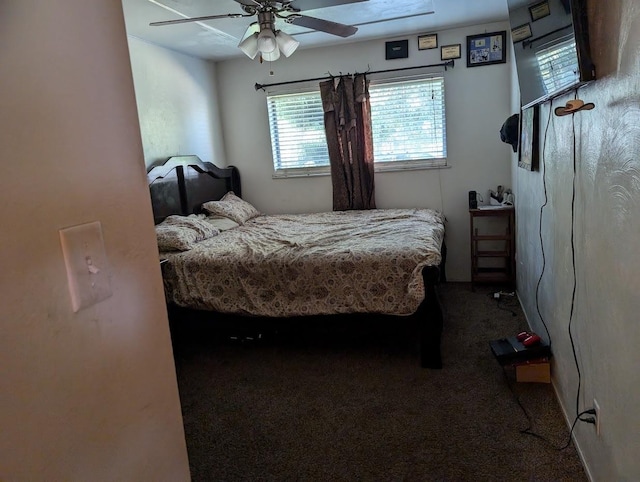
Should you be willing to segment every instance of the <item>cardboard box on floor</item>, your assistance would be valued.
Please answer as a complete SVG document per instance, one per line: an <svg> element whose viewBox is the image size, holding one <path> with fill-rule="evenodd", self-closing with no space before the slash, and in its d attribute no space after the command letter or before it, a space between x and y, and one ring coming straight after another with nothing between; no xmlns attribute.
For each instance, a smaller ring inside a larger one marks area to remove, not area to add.
<svg viewBox="0 0 640 482"><path fill-rule="evenodd" d="M522 382L551 383L550 368L550 364L548 358L540 358L542 359L529 360L518 364L514 364L516 373L516 382Z"/></svg>

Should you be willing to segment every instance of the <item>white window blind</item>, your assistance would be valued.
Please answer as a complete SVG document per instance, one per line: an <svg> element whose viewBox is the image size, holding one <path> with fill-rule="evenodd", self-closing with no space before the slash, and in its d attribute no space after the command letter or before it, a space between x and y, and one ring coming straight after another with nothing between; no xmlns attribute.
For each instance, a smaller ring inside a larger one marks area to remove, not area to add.
<svg viewBox="0 0 640 482"><path fill-rule="evenodd" d="M556 92L566 87L573 85L579 81L578 62L575 40L569 39L551 47L539 50L536 54L541 77L547 93Z"/></svg>
<svg viewBox="0 0 640 482"><path fill-rule="evenodd" d="M375 163L404 161L425 161L434 166L446 166L446 128L444 101L444 77L433 77L433 78L372 85L370 89L370 96Z"/></svg>
<svg viewBox="0 0 640 482"><path fill-rule="evenodd" d="M369 86L375 163L378 170L446 166L446 126L444 96L444 79L441 75L410 80L382 81ZM267 100L275 177L329 172L328 151L324 126L324 116L319 90L310 92L276 95L268 95Z"/></svg>
<svg viewBox="0 0 640 482"><path fill-rule="evenodd" d="M293 169L306 169L329 165L328 151L324 126L324 115L320 95L318 91L305 93L281 95L272 95L267 97L269 119L275 172Z"/></svg>

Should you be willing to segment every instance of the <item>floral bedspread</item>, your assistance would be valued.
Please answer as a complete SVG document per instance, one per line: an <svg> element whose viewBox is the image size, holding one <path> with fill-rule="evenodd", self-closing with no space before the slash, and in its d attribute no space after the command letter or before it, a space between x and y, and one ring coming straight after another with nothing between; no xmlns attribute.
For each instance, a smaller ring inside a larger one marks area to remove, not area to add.
<svg viewBox="0 0 640 482"><path fill-rule="evenodd" d="M380 209L364 211L350 211L289 215L262 215L240 226L198 243L190 251L162 254L170 260L162 267L167 301L185 307L222 312L274 317L326 314L368 312L401 315L414 314L424 297L424 288L421 271L424 266L437 265L441 262L441 247L444 235L444 217L438 212L428 209Z"/></svg>

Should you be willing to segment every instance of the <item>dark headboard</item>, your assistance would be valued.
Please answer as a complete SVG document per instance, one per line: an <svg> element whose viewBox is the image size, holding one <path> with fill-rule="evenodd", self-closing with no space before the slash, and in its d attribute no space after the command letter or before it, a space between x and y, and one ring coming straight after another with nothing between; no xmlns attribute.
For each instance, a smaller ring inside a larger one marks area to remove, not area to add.
<svg viewBox="0 0 640 482"><path fill-rule="evenodd" d="M241 197L241 187L239 173L236 167L220 168L211 163L202 161L196 156L175 156L170 158L162 165L154 167L148 171L147 176L151 196L154 219L156 224L160 222L170 215L186 215L200 212L202 203L213 200L218 200L226 193L230 191Z"/></svg>

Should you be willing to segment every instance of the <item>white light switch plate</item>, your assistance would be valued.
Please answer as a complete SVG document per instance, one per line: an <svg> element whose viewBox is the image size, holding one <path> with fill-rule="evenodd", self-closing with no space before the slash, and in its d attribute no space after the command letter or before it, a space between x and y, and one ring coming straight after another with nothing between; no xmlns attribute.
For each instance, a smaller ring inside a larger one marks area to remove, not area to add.
<svg viewBox="0 0 640 482"><path fill-rule="evenodd" d="M72 303L74 312L92 305L111 296L110 274L104 244L100 221L71 227L60 230L60 236L65 262Z"/></svg>

